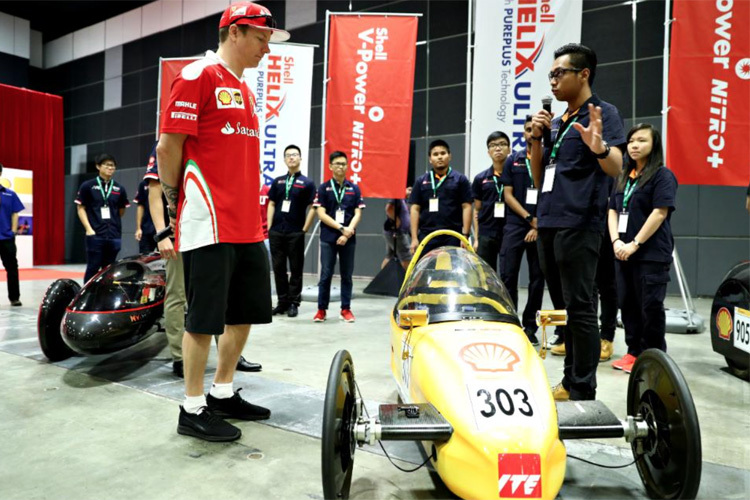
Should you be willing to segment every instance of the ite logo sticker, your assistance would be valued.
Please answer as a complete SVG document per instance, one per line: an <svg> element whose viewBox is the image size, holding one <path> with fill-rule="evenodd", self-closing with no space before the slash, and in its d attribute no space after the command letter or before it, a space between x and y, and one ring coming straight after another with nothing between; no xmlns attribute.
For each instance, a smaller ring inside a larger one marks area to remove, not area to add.
<svg viewBox="0 0 750 500"><path fill-rule="evenodd" d="M498 454L499 497L504 498L541 498L542 485L541 480L541 473L540 456L537 454Z"/></svg>

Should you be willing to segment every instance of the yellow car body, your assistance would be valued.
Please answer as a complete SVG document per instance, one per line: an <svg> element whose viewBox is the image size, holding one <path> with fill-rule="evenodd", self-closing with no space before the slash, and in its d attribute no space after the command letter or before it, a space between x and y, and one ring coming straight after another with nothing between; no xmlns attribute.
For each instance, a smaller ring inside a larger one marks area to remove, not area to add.
<svg viewBox="0 0 750 500"><path fill-rule="evenodd" d="M542 361L519 325L510 299L493 271L471 251L443 246L412 263L391 319L391 367L401 400L409 404L431 403L453 427L452 437L444 442L423 442L427 454L433 453L433 465L444 482L456 495L468 499L511 498L556 498L565 476L566 450L558 436L557 413ZM419 311L426 320L409 325L399 316L408 316L410 311Z"/></svg>

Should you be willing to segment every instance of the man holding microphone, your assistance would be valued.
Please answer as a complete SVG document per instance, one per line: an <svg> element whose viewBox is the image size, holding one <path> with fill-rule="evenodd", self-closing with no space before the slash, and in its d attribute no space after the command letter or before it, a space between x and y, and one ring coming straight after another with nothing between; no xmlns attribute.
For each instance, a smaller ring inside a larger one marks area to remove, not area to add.
<svg viewBox="0 0 750 500"><path fill-rule="evenodd" d="M622 151L625 141L622 119L616 107L599 99L591 90L595 78L597 59L592 49L579 44L567 44L554 52L555 59L549 74L551 89L557 100L567 102L567 110L560 118L543 109L535 114L532 121L531 167L535 186L541 190L537 209L538 225L538 248L540 263L554 303L564 303L568 316L565 338L566 351L563 381L552 389L555 400L590 400L596 397L596 373L600 352L599 332L592 297L601 241L606 227L607 176L616 177L622 169ZM551 130L552 143L543 148L541 142L545 128Z"/></svg>

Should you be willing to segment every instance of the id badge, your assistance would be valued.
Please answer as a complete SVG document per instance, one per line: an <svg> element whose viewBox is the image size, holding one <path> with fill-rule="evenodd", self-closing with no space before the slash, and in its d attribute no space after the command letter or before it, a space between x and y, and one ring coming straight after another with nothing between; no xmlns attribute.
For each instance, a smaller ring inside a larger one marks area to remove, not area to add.
<svg viewBox="0 0 750 500"><path fill-rule="evenodd" d="M431 198L429 201L429 212L433 213L439 211L439 199L437 198Z"/></svg>
<svg viewBox="0 0 750 500"><path fill-rule="evenodd" d="M345 220L345 211L341 209L337 209L335 215L335 221L339 224L344 224Z"/></svg>
<svg viewBox="0 0 750 500"><path fill-rule="evenodd" d="M290 210L291 201L289 200L283 200L281 208L281 212L288 213Z"/></svg>
<svg viewBox="0 0 750 500"><path fill-rule="evenodd" d="M535 188L528 188L526 192L526 205L535 205L537 204L538 194L538 190Z"/></svg>
<svg viewBox="0 0 750 500"><path fill-rule="evenodd" d="M102 220L107 220L111 218L110 212L110 208L107 206L103 207L101 207L101 216Z"/></svg>
<svg viewBox="0 0 750 500"><path fill-rule="evenodd" d="M551 192L553 188L555 172L556 168L556 164L552 163L554 164L550 164L546 167L542 189L542 193Z"/></svg>
<svg viewBox="0 0 750 500"><path fill-rule="evenodd" d="M629 214L628 212L623 212L619 214L618 227L618 233L623 234L627 232L627 226L628 222Z"/></svg>
<svg viewBox="0 0 750 500"><path fill-rule="evenodd" d="M494 205L494 217L497 218L504 218L505 214L505 204L502 202L496 202Z"/></svg>

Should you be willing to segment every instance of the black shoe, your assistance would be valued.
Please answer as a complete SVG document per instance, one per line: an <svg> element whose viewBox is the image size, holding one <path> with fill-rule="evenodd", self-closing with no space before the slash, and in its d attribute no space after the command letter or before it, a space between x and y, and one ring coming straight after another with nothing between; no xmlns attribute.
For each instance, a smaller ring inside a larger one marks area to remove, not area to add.
<svg viewBox="0 0 750 500"><path fill-rule="evenodd" d="M244 356L240 356L236 368L237 371L250 372L260 372L262 369L262 365L258 363L250 362L245 359Z"/></svg>
<svg viewBox="0 0 750 500"><path fill-rule="evenodd" d="M535 346L539 345L539 341L536 335L536 332L530 329L525 329L524 331L530 343L534 346Z"/></svg>
<svg viewBox="0 0 750 500"><path fill-rule="evenodd" d="M291 318L292 317L296 317L298 314L298 306L294 304L290 304L290 305L287 311L287 316Z"/></svg>
<svg viewBox="0 0 750 500"><path fill-rule="evenodd" d="M209 410L218 417L227 418L233 418L243 420L261 420L268 419L271 414L270 410L250 403L242 398L239 393L242 389L238 389L231 398L223 399L215 398L210 394L206 397Z"/></svg>
<svg viewBox="0 0 750 500"><path fill-rule="evenodd" d="M172 371L175 376L180 378L184 378L184 374L183 361L181 360L175 360L177 361L173 361Z"/></svg>
<svg viewBox="0 0 750 500"><path fill-rule="evenodd" d="M234 441L241 437L241 430L225 421L209 409L205 407L201 408L198 414L191 414L186 412L181 405L177 431L178 434L187 435L214 442Z"/></svg>
<svg viewBox="0 0 750 500"><path fill-rule="evenodd" d="M20 300L13 300L11 301L10 302L11 306L18 307L22 306L22 304Z"/></svg>
<svg viewBox="0 0 750 500"><path fill-rule="evenodd" d="M277 315L286 313L290 307L287 305L278 304L275 308L272 309L272 315Z"/></svg>

